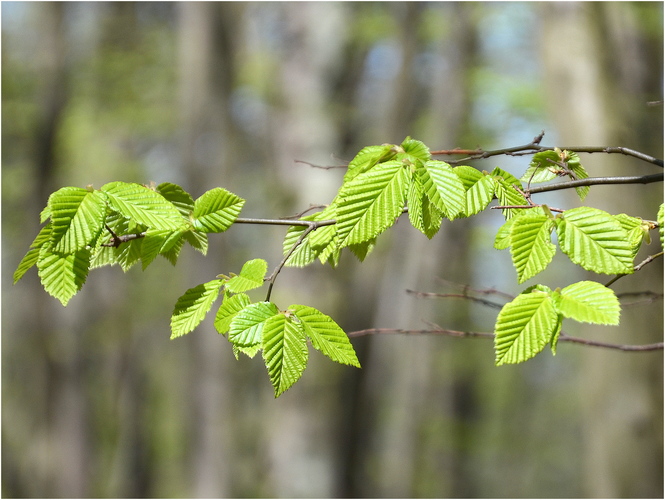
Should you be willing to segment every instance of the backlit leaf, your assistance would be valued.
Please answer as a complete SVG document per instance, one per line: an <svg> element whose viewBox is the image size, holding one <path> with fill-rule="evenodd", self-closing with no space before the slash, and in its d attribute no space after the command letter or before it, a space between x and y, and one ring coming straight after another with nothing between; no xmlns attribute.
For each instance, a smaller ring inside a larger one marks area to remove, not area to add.
<svg viewBox="0 0 665 500"><path fill-rule="evenodd" d="M222 188L215 188L205 193L195 201L194 208L192 215L194 225L197 229L207 233L216 233L226 231L236 220L245 202L245 200Z"/></svg>
<svg viewBox="0 0 665 500"><path fill-rule="evenodd" d="M495 329L495 343L496 365L523 362L539 353L552 338L559 323L557 314L551 295L542 289L533 288L530 292L520 294L512 301L504 305L497 318Z"/></svg>
<svg viewBox="0 0 665 500"><path fill-rule="evenodd" d="M267 262L262 259L254 259L245 263L242 268L240 274L229 279L225 284L226 289L234 293L239 293L254 289L263 286L265 275L267 271Z"/></svg>
<svg viewBox="0 0 665 500"><path fill-rule="evenodd" d="M39 257L37 262L38 274L45 290L51 295L57 299L65 306L69 301L81 288L85 282L89 271L90 253L89 249L83 249L74 253L66 254L54 253L49 246L42 246Z"/></svg>
<svg viewBox="0 0 665 500"><path fill-rule="evenodd" d="M518 282L522 283L544 270L552 260L556 250L555 245L551 243L551 231L554 226L553 220L542 212L542 210L533 209L512 219L512 226L510 234L511 256L518 275Z"/></svg>
<svg viewBox="0 0 665 500"><path fill-rule="evenodd" d="M613 291L599 283L591 281L582 281L563 288L555 297L556 308L563 316L581 322L608 325L618 325L620 314L620 302Z"/></svg>
<svg viewBox="0 0 665 500"><path fill-rule="evenodd" d="M260 302L258 303L250 304L235 315L230 324L229 337L229 341L240 346L251 346L262 342L262 334L265 322L271 317L278 314L279 310L272 302Z"/></svg>
<svg viewBox="0 0 665 500"><path fill-rule="evenodd" d="M304 332L310 339L314 348L320 351L330 359L339 363L360 367L355 351L348 337L341 327L331 318L312 307L300 305L292 305L287 309L292 312L300 322Z"/></svg>
<svg viewBox="0 0 665 500"><path fill-rule="evenodd" d="M158 193L140 184L119 182L112 182L105 185L100 189L108 196L109 202L113 208L136 223L155 229L173 230L184 226L185 222L177 208Z"/></svg>
<svg viewBox="0 0 665 500"><path fill-rule="evenodd" d="M465 213L465 191L461 180L447 163L441 161L431 160L420 165L416 171L419 176L424 191L427 195L434 206L447 218L452 220L460 215Z"/></svg>
<svg viewBox="0 0 665 500"><path fill-rule="evenodd" d="M49 203L52 230L51 234L54 250L60 253L73 253L84 248L92 243L99 235L103 227L106 211L104 196L99 192L73 187L66 187L57 191L50 196Z"/></svg>
<svg viewBox="0 0 665 500"><path fill-rule="evenodd" d="M293 321L284 314L280 313L268 319L265 323L263 335L263 356L276 398L288 389L299 379L307 365L308 353L306 339L301 326Z"/></svg>
<svg viewBox="0 0 665 500"><path fill-rule="evenodd" d="M629 274L633 272L633 259L631 245L628 241L628 235L616 219L606 212L590 207L578 207L564 212L561 216L556 219L559 244L563 252L567 254L571 260L585 269L599 273L612 274Z"/></svg>
<svg viewBox="0 0 665 500"><path fill-rule="evenodd" d="M225 292L222 304L216 314L214 325L217 331L221 334L225 334L229 331L231 323L237 314L250 304L250 299L248 295L242 293L231 295L227 292Z"/></svg>
<svg viewBox="0 0 665 500"><path fill-rule="evenodd" d="M214 302L217 298L223 281L219 279L215 279L187 290L177 301L174 308L171 319L171 339L184 335L194 330L202 321Z"/></svg>

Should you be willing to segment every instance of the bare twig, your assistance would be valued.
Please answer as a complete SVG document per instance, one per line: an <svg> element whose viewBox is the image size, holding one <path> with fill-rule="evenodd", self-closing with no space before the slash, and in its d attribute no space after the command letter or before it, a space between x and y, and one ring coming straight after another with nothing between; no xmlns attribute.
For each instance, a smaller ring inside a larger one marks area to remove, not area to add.
<svg viewBox="0 0 665 500"><path fill-rule="evenodd" d="M421 292L407 289L406 292L413 295L417 297L428 298L460 298L470 300L491 308L500 309L503 307L503 304L476 297L471 296L466 294L446 294L427 292Z"/></svg>
<svg viewBox="0 0 665 500"><path fill-rule="evenodd" d="M295 222L305 222L307 227L300 236L291 248L285 255L282 260L265 281L269 282L268 293L267 291L266 302L270 301L272 291L275 281L281 270L283 268L287 261L295 251L302 243L309 233L323 226L331 225L337 222L333 220L328 220L326 221L292 221Z"/></svg>
<svg viewBox="0 0 665 500"><path fill-rule="evenodd" d="M633 267L634 272L641 270L644 266L655 260L657 257L662 257L664 252L662 251L655 254L649 256L640 263ZM626 274L618 274L603 286L609 287L619 279L628 275Z"/></svg>
<svg viewBox="0 0 665 500"><path fill-rule="evenodd" d="M561 182L554 184L542 186L532 187L528 190L531 194L578 187L583 186L617 184L647 184L657 182L662 182L664 177L663 174L649 174L651 175L637 176L598 177L591 177L587 178Z"/></svg>
<svg viewBox="0 0 665 500"><path fill-rule="evenodd" d="M347 165L329 165L325 166L321 165L317 165L306 161L300 160L294 160L295 163L301 163L309 166L313 168L328 170L333 169L347 168Z"/></svg>
<svg viewBox="0 0 665 500"><path fill-rule="evenodd" d="M469 161L487 158L500 155L515 156L527 155L545 151L554 150L556 147L544 146L540 146L540 142L544 135L544 131L537 136L530 143L519 146L486 151L479 148L473 150L456 148L448 150L439 150L430 152L433 155L467 155L466 157L458 160L452 160L447 163L456 164ZM577 146L569 146L567 147L559 147L559 149L573 152L584 153L596 153L621 154L634 157L641 160L658 166L663 167L663 160L625 147L599 147Z"/></svg>
<svg viewBox="0 0 665 500"><path fill-rule="evenodd" d="M462 331L438 328L414 330L403 329L373 328L350 332L347 335L352 338L373 335L401 334L404 335L438 335L462 338L464 337L494 339L494 333L484 332ZM664 346L662 342L658 343L639 345L631 345L602 342L569 336L561 332L558 342L567 342L590 346L617 350L629 352L642 352L663 350Z"/></svg>

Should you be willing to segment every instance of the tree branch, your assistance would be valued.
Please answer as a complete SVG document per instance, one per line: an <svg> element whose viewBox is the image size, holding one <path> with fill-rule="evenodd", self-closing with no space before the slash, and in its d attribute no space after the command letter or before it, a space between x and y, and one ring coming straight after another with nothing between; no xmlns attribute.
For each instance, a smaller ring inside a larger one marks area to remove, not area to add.
<svg viewBox="0 0 665 500"><path fill-rule="evenodd" d="M556 147L544 146L540 146L540 142L544 135L544 130L529 143L519 146L486 151L479 148L473 150L456 148L449 150L439 150L430 152L433 155L467 155L467 157L457 160L452 160L447 163L456 164L469 161L487 158L500 155L515 156L527 155L545 151L554 150ZM596 153L619 154L630 156L663 168L664 165L663 160L625 147L598 147L576 146L569 146L567 147L559 147L559 149L580 153Z"/></svg>
<svg viewBox="0 0 665 500"><path fill-rule="evenodd" d="M646 184L663 181L664 174L649 174L651 175L637 176L600 177L593 177L562 182L554 184L542 186L532 187L527 190L530 194L573 188L575 187L608 184Z"/></svg>
<svg viewBox="0 0 665 500"><path fill-rule="evenodd" d="M461 331L440 328L416 330L402 329L374 328L350 332L346 334L352 338L371 335L401 334L406 335L438 335L462 338L464 337L494 339L494 333L485 332ZM602 342L569 336L561 332L558 342L569 342L588 346L605 348L629 352L643 352L663 350L665 345L662 342L658 343L639 345L631 345Z"/></svg>

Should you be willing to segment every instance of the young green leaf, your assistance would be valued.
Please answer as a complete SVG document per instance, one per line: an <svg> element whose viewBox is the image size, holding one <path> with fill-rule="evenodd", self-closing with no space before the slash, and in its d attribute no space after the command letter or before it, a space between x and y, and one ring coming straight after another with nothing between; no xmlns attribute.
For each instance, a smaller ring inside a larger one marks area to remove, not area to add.
<svg viewBox="0 0 665 500"><path fill-rule="evenodd" d="M139 224L155 229L174 230L184 226L185 222L177 208L158 193L140 184L119 182L112 182L102 186L101 191L107 194L110 205L124 216Z"/></svg>
<svg viewBox="0 0 665 500"><path fill-rule="evenodd" d="M408 215L412 226L420 231L430 239L437 233L441 225L443 216L440 211L433 206L424 191L419 176L412 174L407 196Z"/></svg>
<svg viewBox="0 0 665 500"><path fill-rule="evenodd" d="M570 285L554 295L556 308L563 316L581 322L608 325L619 325L620 303L612 290L596 282L588 281L582 281Z"/></svg>
<svg viewBox="0 0 665 500"><path fill-rule="evenodd" d="M549 150L536 153L533 157L531 162L521 180L527 183L540 183L549 181L557 177L558 174L563 171L562 167L557 164L562 161L560 155L557 151Z"/></svg>
<svg viewBox="0 0 665 500"><path fill-rule="evenodd" d="M54 251L65 254L73 253L84 248L92 243L99 235L103 227L106 211L104 196L100 192L74 187L65 187L50 195L48 204L50 209L52 231L51 236Z"/></svg>
<svg viewBox="0 0 665 500"><path fill-rule="evenodd" d="M214 325L219 334L226 334L230 329L231 323L237 314L248 306L251 302L249 296L243 293L231 295L225 290L222 304L218 310L214 321Z"/></svg>
<svg viewBox="0 0 665 500"><path fill-rule="evenodd" d="M336 215L339 244L340 248L371 240L393 225L403 210L408 184L408 174L401 162L391 161L378 165L368 172L359 175L343 186L339 196L340 200Z"/></svg>
<svg viewBox="0 0 665 500"><path fill-rule="evenodd" d="M234 344L232 346L233 353L237 361L239 358L239 353L242 353L246 355L250 358L254 358L257 353L262 349L262 345L258 344L251 346L247 347L243 346L239 346Z"/></svg>
<svg viewBox="0 0 665 500"><path fill-rule="evenodd" d="M452 168L462 182L465 190L465 204L464 215L470 216L477 214L486 208L492 200L494 196L495 186L495 182L493 177L468 166L460 166Z"/></svg>
<svg viewBox="0 0 665 500"><path fill-rule="evenodd" d="M146 233L140 248L143 271L155 259L157 255L167 252L182 238L184 233L181 231L159 230L149 229Z"/></svg>
<svg viewBox="0 0 665 500"><path fill-rule="evenodd" d="M341 327L331 318L312 307L300 305L292 305L287 309L292 312L300 323L304 332L311 341L314 348L320 351L329 358L338 363L360 367L355 351L348 337Z"/></svg>
<svg viewBox="0 0 665 500"><path fill-rule="evenodd" d="M248 305L235 315L230 324L228 340L237 345L246 347L261 344L264 325L267 320L280 312L272 302L260 302Z"/></svg>
<svg viewBox="0 0 665 500"><path fill-rule="evenodd" d="M627 240L631 247L631 254L632 252L631 260L634 260L641 246L642 242L645 238L649 238L648 227L641 218L632 217L622 213L612 216L616 219L627 234Z"/></svg>
<svg viewBox="0 0 665 500"><path fill-rule="evenodd" d="M217 298L223 281L219 279L215 279L187 290L177 301L174 308L171 319L171 339L177 338L194 330L202 321L214 302Z"/></svg>
<svg viewBox="0 0 665 500"><path fill-rule="evenodd" d="M518 275L518 282L522 283L544 270L552 260L556 250L555 245L551 243L551 231L554 226L554 221L540 210L534 209L512 218L512 226L510 234L511 256Z"/></svg>
<svg viewBox="0 0 665 500"><path fill-rule="evenodd" d="M57 299L65 306L69 301L81 288L85 282L89 271L90 251L85 249L69 254L54 253L49 245L43 245L37 262L38 274L44 288L48 293Z"/></svg>
<svg viewBox="0 0 665 500"><path fill-rule="evenodd" d="M590 207L579 207L566 211L556 219L559 244L563 252L567 254L572 261L585 269L599 273L610 274L629 274L633 272L633 259L631 247L627 234L616 219L606 212Z"/></svg>
<svg viewBox="0 0 665 500"><path fill-rule="evenodd" d="M291 253L285 264L288 267L305 267L315 260L318 253L312 249L309 243L309 237L305 237L304 239L292 253L291 250L300 238L307 227L303 226L291 226L287 231L283 244L283 252L286 256L290 251Z"/></svg>
<svg viewBox="0 0 665 500"><path fill-rule="evenodd" d="M451 220L457 217L465 212L465 190L461 180L456 174L449 164L441 161L432 160L421 164L417 166L416 172L419 177L424 191L429 198L432 204L447 218Z"/></svg>
<svg viewBox="0 0 665 500"><path fill-rule="evenodd" d="M184 233L184 239L194 248L202 254L205 255L207 254L208 244L208 238L207 234L193 229Z"/></svg>
<svg viewBox="0 0 665 500"><path fill-rule="evenodd" d="M236 220L245 202L245 200L230 192L222 188L215 188L205 193L195 201L194 208L192 215L195 228L206 233L216 233L226 231Z"/></svg>
<svg viewBox="0 0 665 500"><path fill-rule="evenodd" d="M158 193L162 195L167 200L173 204L183 217L187 219L194 209L194 201L191 195L180 186L173 183L165 182L158 185L156 189Z"/></svg>
<svg viewBox="0 0 665 500"><path fill-rule="evenodd" d="M500 250L506 249L510 247L511 243L511 234L512 228L515 218L513 218L505 221L503 225L499 227L499 228L495 237L494 246L495 249Z"/></svg>
<svg viewBox="0 0 665 500"><path fill-rule="evenodd" d="M429 148L422 142L418 140L413 139L410 137L406 137L404 141L402 142L401 147L406 154L424 163L430 160L431 156Z"/></svg>
<svg viewBox="0 0 665 500"><path fill-rule="evenodd" d="M265 323L263 334L263 356L276 397L288 389L299 379L307 365L308 353L306 339L302 329L299 324L293 321L284 314L280 313L268 319Z"/></svg>
<svg viewBox="0 0 665 500"><path fill-rule="evenodd" d="M566 163L569 170L569 177L573 180L589 178L589 175L581 164L580 159L578 154L573 152L564 151ZM590 186L579 186L574 188L581 201L583 201L590 190Z"/></svg>
<svg viewBox="0 0 665 500"><path fill-rule="evenodd" d="M495 329L495 349L497 366L509 363L519 363L527 360L539 353L553 337L559 323L557 314L550 292L546 291L546 287L537 287L519 295L512 301L504 305L497 318Z"/></svg>
<svg viewBox="0 0 665 500"><path fill-rule="evenodd" d="M28 270L37 263L42 246L47 245L50 239L51 226L50 223L42 227L42 228L29 247L30 249L22 259L16 269L13 276L13 282L14 284L19 281Z"/></svg>
<svg viewBox="0 0 665 500"><path fill-rule="evenodd" d="M369 146L362 149L351 161L348 166L343 179L344 184L350 181L360 174L368 171L378 163L387 161L393 158L397 152L396 146L391 144L382 144L384 145Z"/></svg>
<svg viewBox="0 0 665 500"><path fill-rule="evenodd" d="M522 187L520 181L509 173L497 167L491 173L494 180L495 195L501 206L518 206L527 205L528 203L524 196L514 186ZM524 212L527 209L513 208L501 209L506 220Z"/></svg>
<svg viewBox="0 0 665 500"><path fill-rule="evenodd" d="M264 282L264 278L267 271L267 262L262 259L254 259L245 263L242 268L240 274L229 279L225 284L226 289L234 293L238 293L261 287Z"/></svg>
<svg viewBox="0 0 665 500"><path fill-rule="evenodd" d="M657 220L659 227L659 233L661 245L661 247L665 247L664 238L664 204L661 204L657 213Z"/></svg>

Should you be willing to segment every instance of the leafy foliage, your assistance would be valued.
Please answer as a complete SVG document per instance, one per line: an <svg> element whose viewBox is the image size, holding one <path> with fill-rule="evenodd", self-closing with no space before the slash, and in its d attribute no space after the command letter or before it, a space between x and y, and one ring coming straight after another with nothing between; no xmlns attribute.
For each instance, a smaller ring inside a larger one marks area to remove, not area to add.
<svg viewBox="0 0 665 500"><path fill-rule="evenodd" d="M304 267L317 260L337 267L346 248L362 262L371 252L377 240L405 212L411 225L430 239L438 232L444 218L451 220L480 214L496 199L505 219L494 239L495 249L509 249L519 284L546 270L557 250L551 235L555 232L559 247L575 265L600 274L632 274L635 258L644 241L650 243L649 231L657 225L663 245L663 204L659 209L656 223L624 214L613 215L592 207L579 207L561 211L532 203L529 192L530 184L548 182L558 178L583 179L589 177L576 153L556 148L536 153L521 179L497 167L490 173L467 166L452 167L447 163L432 159L430 151L422 142L407 137L400 145L388 144L364 147L349 164L338 194L323 210L302 218L287 230L283 244L284 260L267 279L268 263L262 259L247 260L238 274L222 275L189 289L177 299L171 318L171 338L182 337L198 327L219 297L223 299L215 314L214 328L231 343L234 355L244 354L252 358L261 351L276 398L291 387L302 375L308 360L308 343L334 362L361 367L347 333L330 317L310 306L292 305L283 310L270 300L270 291L282 266ZM99 189L66 187L54 192L39 217L44 225L14 272L15 284L35 265L45 290L66 305L84 284L90 269L118 264L125 272L140 261L144 270L160 255L175 265L185 242L205 255L208 248L208 234L225 232L237 221L246 200L218 186L195 199L177 184L165 182L155 187L114 181ZM540 353L548 343L555 354L564 319L606 325L618 325L621 307L613 291L594 281L583 281L553 290L543 285L532 285L501 309L495 324L496 365L520 363ZM262 287L267 280L271 283L265 301L253 301L247 292ZM577 186L576 191L582 201L590 188Z"/></svg>

